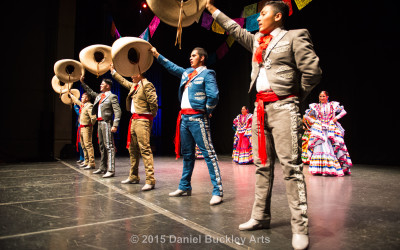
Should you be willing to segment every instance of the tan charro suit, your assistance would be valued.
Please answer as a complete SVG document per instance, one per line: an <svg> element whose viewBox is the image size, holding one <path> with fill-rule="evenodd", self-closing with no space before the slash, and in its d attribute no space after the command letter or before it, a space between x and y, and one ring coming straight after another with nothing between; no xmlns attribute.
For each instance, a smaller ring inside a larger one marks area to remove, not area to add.
<svg viewBox="0 0 400 250"><path fill-rule="evenodd" d="M130 181L139 181L138 170L140 155L142 156L145 168L146 176L146 184L155 185L154 170L154 166L153 156L150 144L150 140L152 124L152 120L146 119L131 119L130 124L131 124L130 128L131 137L129 147L131 166L129 177ZM156 116L158 108L156 90L151 82L144 78L138 83L134 83L127 80L115 71L113 71L112 74L113 78L117 80L122 86L129 90L126 100L126 110L132 113L131 106L133 101L134 110L135 108L135 114Z"/></svg>
<svg viewBox="0 0 400 250"><path fill-rule="evenodd" d="M276 155L281 164L285 181L287 198L292 216L291 221L293 234L308 234L307 197L305 179L302 171L300 137L301 119L299 109L299 101L303 100L320 81L322 72L319 66L319 59L313 48L309 32L305 29L291 30L277 29L277 34L273 31L273 38L263 53L263 61L259 64L252 59L252 68L249 92L253 90L261 68L265 68L268 81L273 92L283 98L277 101L264 103L265 121L264 133L266 140L266 150L268 157L266 164L261 164L258 152L258 130L259 124L258 119L253 119L252 130L254 161L257 167L256 173L255 198L251 217L256 220L271 221L271 197L274 174L274 168ZM254 55L259 46L258 39L264 35L259 32L253 34L242 28L234 21L221 12L216 12L212 15L218 23L243 46ZM254 117L257 117L257 103L255 103ZM284 96L292 96L287 98Z"/></svg>
<svg viewBox="0 0 400 250"><path fill-rule="evenodd" d="M79 131L80 129L80 138L82 149L84 153L85 162L83 163L87 166L95 167L95 160L93 144L92 142L93 126L96 122L96 115L92 115L93 104L89 102L83 103L79 101L80 100L71 94L71 98L74 102L76 104L81 107L79 116L80 126Z"/></svg>

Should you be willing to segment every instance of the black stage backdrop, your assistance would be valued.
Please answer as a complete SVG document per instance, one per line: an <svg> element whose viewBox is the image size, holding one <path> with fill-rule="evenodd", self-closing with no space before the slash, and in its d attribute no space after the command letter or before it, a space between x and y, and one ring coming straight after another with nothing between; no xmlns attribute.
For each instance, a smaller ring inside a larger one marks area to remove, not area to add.
<svg viewBox="0 0 400 250"><path fill-rule="evenodd" d="M314 0L299 12L293 0L293 15L289 18L286 29L306 28L310 31L316 52L320 58L323 75L322 81L312 92L303 108L310 103L318 101L318 95L321 90L328 90L331 100L339 101L348 113L340 122L346 130L345 140L354 163L390 165L397 165L399 133L398 110L398 93L395 89L398 69L394 63L397 53L395 38L399 35L399 29L395 26L395 7L388 1L338 1ZM25 3L22 7L16 3L9 3L9 11L3 15L3 40L6 40L2 87L5 92L1 130L0 162L53 160L53 147L54 115L52 105L54 92L51 87L54 63L62 58L57 58L55 45L59 31L58 16L65 9L58 9L62 0ZM85 47L94 44L112 45L115 40L111 35L111 19L122 36L139 36L148 26L154 15L149 8L141 8L143 1L79 0L76 4L75 17L74 59L79 61L79 51ZM249 106L252 113L255 92L248 94L251 54L235 42L226 55L208 67L216 71L220 95L220 100L211 120L212 137L217 154L231 154L233 137L232 123L243 105ZM179 108L177 92L180 79L171 75L155 61L146 76L157 86L160 100L161 114L152 142L155 155L172 155L176 119ZM176 29L161 22L153 36L149 41L161 54L182 67L189 67L189 54L194 47L204 47L211 55L228 37L206 29L197 23L183 29L182 50L175 46ZM126 90L121 87L119 96L123 115L117 141L118 155L128 155L125 146L127 129L130 115L125 109ZM240 17L243 7L260 1L248 0L237 1L225 0L215 0L215 6L232 18ZM95 91L99 91L100 80L86 72L86 78ZM79 84L75 83L74 87L79 89ZM73 146L75 136L73 128Z"/></svg>

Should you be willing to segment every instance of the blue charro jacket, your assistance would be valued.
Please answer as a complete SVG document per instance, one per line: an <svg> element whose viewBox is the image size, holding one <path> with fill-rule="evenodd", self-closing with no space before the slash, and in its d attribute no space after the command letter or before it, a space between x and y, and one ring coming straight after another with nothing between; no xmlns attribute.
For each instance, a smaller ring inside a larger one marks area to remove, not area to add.
<svg viewBox="0 0 400 250"><path fill-rule="evenodd" d="M189 84L188 89L188 95L190 104L193 109L197 109L204 110L208 114L212 113L217 105L219 98L219 93L217 84L216 79L216 75L215 70L205 69L193 78ZM160 64L168 70L171 74L181 78L179 89L178 98L181 103L183 93L185 88L184 87L188 79L188 75L195 70L192 68L185 69L177 65L170 61L160 54L157 60Z"/></svg>

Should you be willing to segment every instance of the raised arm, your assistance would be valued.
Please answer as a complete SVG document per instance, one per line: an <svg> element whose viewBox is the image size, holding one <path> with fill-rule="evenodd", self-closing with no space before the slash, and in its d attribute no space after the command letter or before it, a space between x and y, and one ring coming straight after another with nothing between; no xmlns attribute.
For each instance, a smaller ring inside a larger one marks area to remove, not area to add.
<svg viewBox="0 0 400 250"><path fill-rule="evenodd" d="M217 23L223 27L227 32L245 48L251 52L252 52L254 40L254 34L253 34L245 29L241 28L241 27L238 23L231 19L219 10L213 5L213 1L209 0L207 0L206 9L211 13L213 18L215 19Z"/></svg>
<svg viewBox="0 0 400 250"><path fill-rule="evenodd" d="M185 69L177 65L170 61L160 54L157 51L155 47L152 47L151 50L152 53L155 58L156 58L158 63L159 63L165 68L173 75L178 77L181 78L183 73L184 73Z"/></svg>
<svg viewBox="0 0 400 250"><path fill-rule="evenodd" d="M79 99L74 96L74 95L69 92L68 94L72 100L76 105L81 106L82 104Z"/></svg>
<svg viewBox="0 0 400 250"><path fill-rule="evenodd" d="M131 87L134 83L131 82L127 80L123 77L114 69L113 64L110 65L110 70L112 77L116 80L124 87L129 90L131 89ZM135 85L137 85L136 83Z"/></svg>
<svg viewBox="0 0 400 250"><path fill-rule="evenodd" d="M92 97L91 98L95 99L97 97L98 93L95 92L87 85L86 84L84 81L84 76L81 76L80 81L82 86L85 90L87 93L88 94Z"/></svg>

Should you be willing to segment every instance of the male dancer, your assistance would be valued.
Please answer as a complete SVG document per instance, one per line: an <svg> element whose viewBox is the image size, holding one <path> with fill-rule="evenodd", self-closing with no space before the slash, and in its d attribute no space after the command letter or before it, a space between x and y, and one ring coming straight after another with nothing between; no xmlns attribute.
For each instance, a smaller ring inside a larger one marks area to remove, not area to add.
<svg viewBox="0 0 400 250"><path fill-rule="evenodd" d="M174 197L174 196L191 195L191 176L194 168L195 160L195 145L197 144L203 155L208 168L213 188L212 197L210 201L210 205L216 205L222 202L223 191L220 172L216 154L212 144L209 123L209 117L216 106L218 102L218 89L216 81L215 71L207 69L205 65L207 57L207 52L202 48L196 48L191 52L190 59L191 68L185 69L176 65L158 53L154 46L151 50L156 60L171 73L181 79L178 96L181 103L181 110L178 117L177 126L177 134L175 138L175 150L178 159L181 150L183 157L183 171L178 190L176 190L168 195Z"/></svg>
<svg viewBox="0 0 400 250"><path fill-rule="evenodd" d="M300 133L301 119L299 111L299 101L302 101L319 82L321 77L321 70L319 66L319 59L314 51L309 32L304 29L288 31L284 29L284 23L288 16L289 8L283 1L270 1L265 4L257 20L259 24L259 32L253 34L247 31L216 8L211 0L207 0L206 7L216 21L243 46L253 53L251 80L249 92L256 86L257 93L252 130L254 161L257 167L256 176L255 199L251 217L249 221L239 226L239 230L251 230L269 228L271 217L270 207L275 159L274 150L282 166L288 201L292 216L291 221L293 237L292 244L295 249L306 249L309 243L307 207L305 179L302 171L300 139Z"/></svg>
<svg viewBox="0 0 400 250"><path fill-rule="evenodd" d="M138 169L140 156L142 156L145 168L146 176L146 182L141 191L147 191L153 189L155 185L154 170L153 156L150 144L150 138L153 119L157 113L158 107L156 91L152 83L147 80L142 74L132 76L132 82L129 81L116 72L112 64L111 63L110 70L112 75L121 85L129 90L126 100L126 109L133 114L132 115L129 126L127 147L130 155L131 167L129 177L120 183L127 184L132 184L139 183Z"/></svg>
<svg viewBox="0 0 400 250"><path fill-rule="evenodd" d="M91 97L95 99L92 111L92 114L97 114L99 144L101 155L100 168L92 173L97 174L101 174L106 173L101 177L106 178L115 176L115 155L114 142L112 133L116 132L120 121L121 111L119 104L117 95L111 93L112 79L103 79L100 85L101 94L94 92L89 86L84 83L84 78L82 75L81 80L82 86Z"/></svg>
<svg viewBox="0 0 400 250"><path fill-rule="evenodd" d="M83 169L87 170L95 168L95 161L94 150L92 142L93 125L96 123L96 115L93 115L92 112L93 105L90 101L90 98L86 92L81 95L81 101L70 93L68 93L71 98L75 104L79 106L79 122L80 124L77 132L78 136L77 141L81 144L84 155L84 167Z"/></svg>

